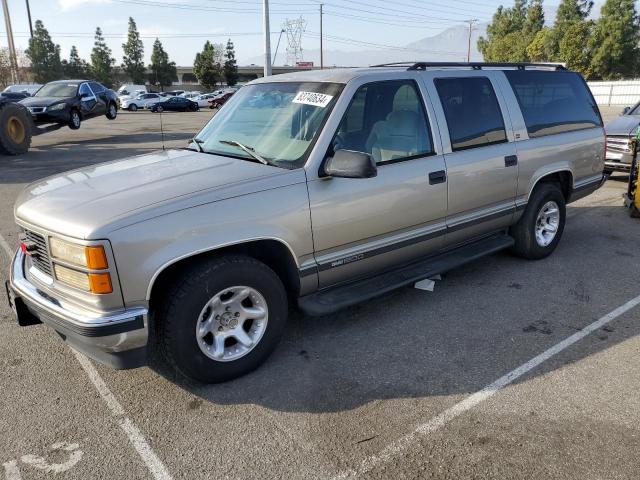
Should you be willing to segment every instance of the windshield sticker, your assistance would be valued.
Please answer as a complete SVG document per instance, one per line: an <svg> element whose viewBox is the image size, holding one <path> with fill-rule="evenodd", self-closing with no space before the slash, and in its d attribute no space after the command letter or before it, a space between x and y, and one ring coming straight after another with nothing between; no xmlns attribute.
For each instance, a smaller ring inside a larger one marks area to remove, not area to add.
<svg viewBox="0 0 640 480"><path fill-rule="evenodd" d="M333 97L332 95L328 95L320 93L300 91L293 100L293 103L297 103L302 104L315 106L324 108L329 104Z"/></svg>

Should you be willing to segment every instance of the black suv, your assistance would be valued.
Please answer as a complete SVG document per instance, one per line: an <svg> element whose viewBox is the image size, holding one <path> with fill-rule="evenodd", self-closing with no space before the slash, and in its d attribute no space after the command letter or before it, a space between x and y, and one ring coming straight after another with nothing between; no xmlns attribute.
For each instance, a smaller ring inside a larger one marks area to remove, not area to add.
<svg viewBox="0 0 640 480"><path fill-rule="evenodd" d="M84 80L61 80L48 83L40 88L33 96L19 102L29 110L36 124L66 124L72 129L79 129L82 120L105 114L108 119L113 120L117 117L118 103L116 93L96 81Z"/></svg>

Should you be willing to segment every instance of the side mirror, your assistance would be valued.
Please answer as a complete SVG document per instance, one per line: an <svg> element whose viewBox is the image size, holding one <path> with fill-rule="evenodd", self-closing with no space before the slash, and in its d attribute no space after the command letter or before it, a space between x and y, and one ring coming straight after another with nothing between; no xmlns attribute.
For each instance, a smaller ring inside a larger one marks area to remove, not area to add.
<svg viewBox="0 0 640 480"><path fill-rule="evenodd" d="M324 171L328 176L346 178L371 178L377 176L377 167L369 154L350 150L337 150L334 155L326 161Z"/></svg>
<svg viewBox="0 0 640 480"><path fill-rule="evenodd" d="M625 106L622 112L623 115L626 115L631 109L631 107L627 106L626 108Z"/></svg>

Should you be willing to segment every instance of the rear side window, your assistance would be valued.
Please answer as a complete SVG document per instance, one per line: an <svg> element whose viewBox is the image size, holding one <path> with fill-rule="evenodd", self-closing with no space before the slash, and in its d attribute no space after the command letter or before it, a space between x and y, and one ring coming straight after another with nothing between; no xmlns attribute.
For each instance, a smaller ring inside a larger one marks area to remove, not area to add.
<svg viewBox="0 0 640 480"><path fill-rule="evenodd" d="M439 78L434 81L446 118L450 138L453 151L461 150L506 142L507 138L504 122L497 98L489 79L485 77L467 77L465 78Z"/></svg>
<svg viewBox="0 0 640 480"><path fill-rule="evenodd" d="M518 100L525 122L530 137L537 137L571 131L602 126L602 122L593 98L582 78L577 73L571 72L514 70L504 72Z"/></svg>

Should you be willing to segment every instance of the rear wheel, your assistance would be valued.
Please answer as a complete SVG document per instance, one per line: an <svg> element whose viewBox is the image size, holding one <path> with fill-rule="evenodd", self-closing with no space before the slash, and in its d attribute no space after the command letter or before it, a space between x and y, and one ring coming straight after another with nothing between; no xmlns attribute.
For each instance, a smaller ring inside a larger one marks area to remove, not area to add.
<svg viewBox="0 0 640 480"><path fill-rule="evenodd" d="M286 322L288 305L285 290L278 276L266 265L249 257L233 255L210 259L186 269L177 281L162 294L164 302L153 315L158 328L161 349L168 363L188 377L207 383L216 383L232 379L245 374L258 367L274 349L283 333Z"/></svg>
<svg viewBox="0 0 640 480"><path fill-rule="evenodd" d="M12 103L4 103L0 105L0 153L11 155L16 155L26 153L30 145L32 134L32 122L28 110L23 106Z"/></svg>
<svg viewBox="0 0 640 480"><path fill-rule="evenodd" d="M110 102L107 108L106 117L110 120L114 120L117 116L117 108L115 103L111 102Z"/></svg>
<svg viewBox="0 0 640 480"><path fill-rule="evenodd" d="M513 251L519 256L530 259L539 259L544 258L551 254L557 246L563 233L566 217L566 208L564 195L556 184L548 183L542 183L537 186L532 193L524 213L516 225L511 228L511 234L515 241Z"/></svg>
<svg viewBox="0 0 640 480"><path fill-rule="evenodd" d="M70 117L68 123L69 128L73 130L76 130L80 128L81 124L81 117L79 112L75 109L72 109L70 113Z"/></svg>

